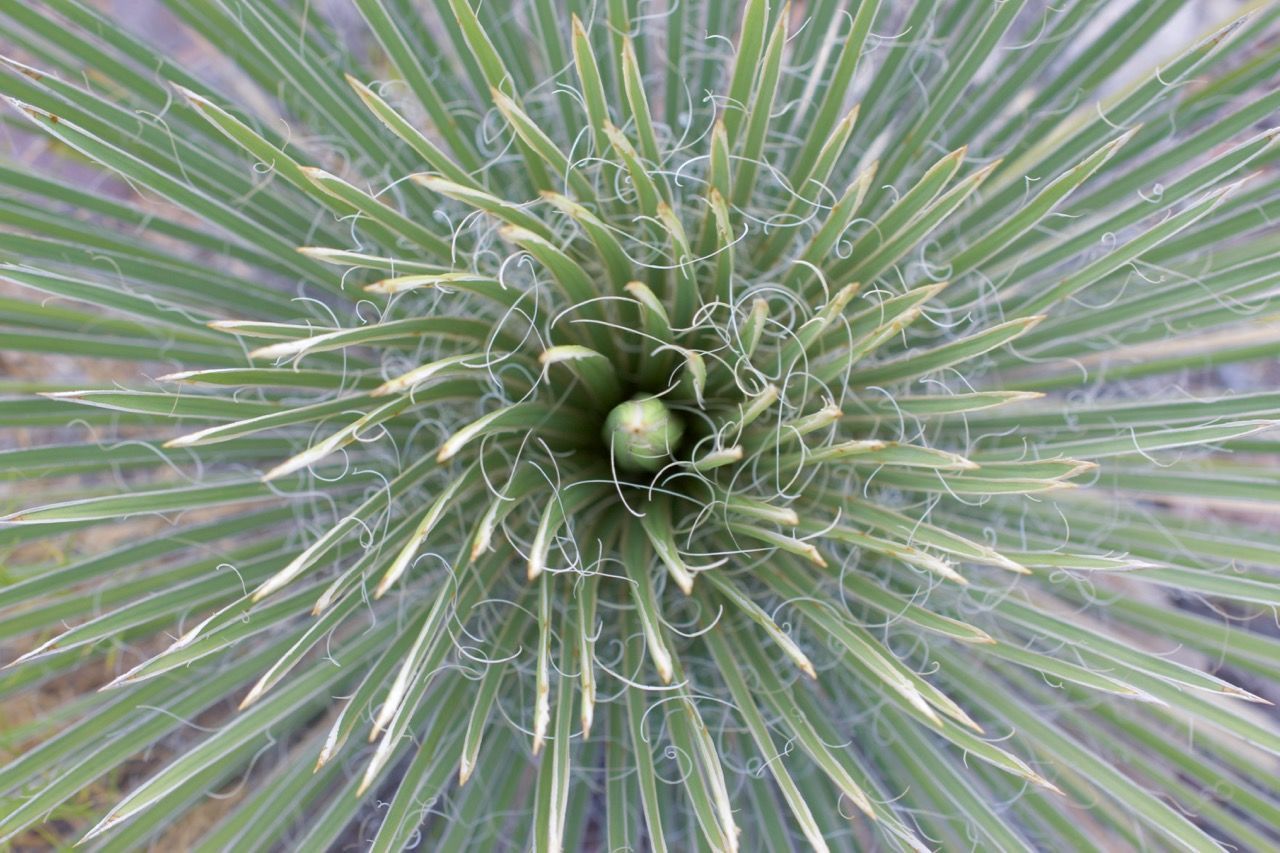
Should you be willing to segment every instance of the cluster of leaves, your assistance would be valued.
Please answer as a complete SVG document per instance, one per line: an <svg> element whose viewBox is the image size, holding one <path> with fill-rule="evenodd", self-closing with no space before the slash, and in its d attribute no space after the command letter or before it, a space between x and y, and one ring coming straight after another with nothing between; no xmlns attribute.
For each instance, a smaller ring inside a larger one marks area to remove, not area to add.
<svg viewBox="0 0 1280 853"><path fill-rule="evenodd" d="M1183 0L1140 1L1099 22L1106 0L963 2L512 2L350 0L363 25L350 33L302 0L165 0L170 13L224 56L215 86L78 0L0 6L20 57L5 57L6 125L96 176L74 184L18 163L0 164L0 276L26 294L0 297L3 349L124 362L127 382L89 388L7 380L0 425L18 437L56 430L60 438L0 451L0 476L43 494L0 522L7 562L0 592L0 641L23 647L0 683L0 702L87 671L111 671L104 688L60 703L0 772L0 839L11 839L129 761L161 748L84 837L102 849L136 849L233 781L235 790L199 850L425 845L431 849L921 849L1274 848L1280 841L1276 721L1257 710L1280 673L1280 643L1258 627L1280 602L1280 556L1263 522L1280 508L1275 462L1280 393L1226 394L1229 369L1277 357L1277 141L1280 7L1268 2L1135 76L1121 69L1156 40ZM129 541L52 560L39 543L76 542L116 524Z"/></svg>

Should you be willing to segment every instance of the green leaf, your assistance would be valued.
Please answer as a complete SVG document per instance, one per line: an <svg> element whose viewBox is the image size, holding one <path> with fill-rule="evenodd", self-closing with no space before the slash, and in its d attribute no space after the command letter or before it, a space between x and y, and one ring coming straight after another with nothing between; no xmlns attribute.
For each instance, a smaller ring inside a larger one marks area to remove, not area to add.
<svg viewBox="0 0 1280 853"><path fill-rule="evenodd" d="M992 326L974 334L931 349L912 352L908 356L859 369L855 368L848 378L857 387L881 386L907 381L946 367L969 360L1014 341L1043 320L1042 314L1009 321Z"/></svg>
<svg viewBox="0 0 1280 853"><path fill-rule="evenodd" d="M129 517L133 515L178 512L189 509L257 501L278 497L278 492L257 481L230 481L230 482L147 491L143 491L92 498L84 498L35 507L0 517L0 521L28 524L44 524L63 521L79 521Z"/></svg>

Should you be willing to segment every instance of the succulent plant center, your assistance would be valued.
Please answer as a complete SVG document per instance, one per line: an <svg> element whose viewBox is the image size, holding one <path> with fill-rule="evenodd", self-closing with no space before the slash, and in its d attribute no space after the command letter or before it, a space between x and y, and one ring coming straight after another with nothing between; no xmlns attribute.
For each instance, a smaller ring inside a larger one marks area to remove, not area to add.
<svg viewBox="0 0 1280 853"><path fill-rule="evenodd" d="M684 432L684 420L658 397L640 394L613 407L606 419L602 436L619 468L629 471L656 471L671 460Z"/></svg>

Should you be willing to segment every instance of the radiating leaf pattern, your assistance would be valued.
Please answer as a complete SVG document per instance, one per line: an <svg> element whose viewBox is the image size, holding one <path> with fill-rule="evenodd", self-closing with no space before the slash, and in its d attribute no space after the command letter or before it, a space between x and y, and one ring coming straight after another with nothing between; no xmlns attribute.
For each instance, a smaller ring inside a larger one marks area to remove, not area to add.
<svg viewBox="0 0 1280 853"><path fill-rule="evenodd" d="M1103 17L1100 0L722 2L349 0L336 17L303 0L157 0L175 27L217 49L218 62L188 68L83 0L3 5L5 125L20 156L0 164L0 349L41 365L37 379L0 379L0 480L12 488L0 524L1 710L67 682L83 686L31 722L1 728L0 841L68 821L90 849L141 849L225 792L196 849L1000 849L1271 849L1280 843L1280 730L1268 705L1280 676L1278 549L1280 395L1235 390L1242 372L1276 381L1277 143L1280 7L1264 1L1173 51L1165 33L1182 0L1137 3ZM66 357L115 364L113 379L64 381Z"/></svg>

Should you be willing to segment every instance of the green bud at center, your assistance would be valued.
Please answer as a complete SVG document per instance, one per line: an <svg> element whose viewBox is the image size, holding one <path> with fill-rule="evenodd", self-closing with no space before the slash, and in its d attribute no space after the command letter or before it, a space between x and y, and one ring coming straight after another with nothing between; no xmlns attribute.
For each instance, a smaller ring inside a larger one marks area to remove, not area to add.
<svg viewBox="0 0 1280 853"><path fill-rule="evenodd" d="M619 404L610 411L603 429L603 440L611 449L618 468L633 471L656 471L669 461L684 432L684 422L661 399L645 395L638 395L630 400Z"/></svg>

